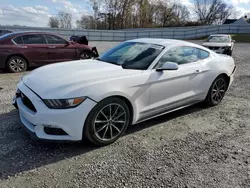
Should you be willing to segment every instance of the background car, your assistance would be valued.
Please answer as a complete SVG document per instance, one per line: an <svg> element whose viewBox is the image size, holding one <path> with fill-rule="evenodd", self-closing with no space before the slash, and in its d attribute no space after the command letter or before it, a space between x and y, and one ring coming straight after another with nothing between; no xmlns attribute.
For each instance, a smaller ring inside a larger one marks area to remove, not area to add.
<svg viewBox="0 0 250 188"><path fill-rule="evenodd" d="M89 46L65 40L65 39L57 35L51 33L37 32L19 32L17 33L12 33L4 35L0 37L0 69L5 69L12 73L25 71L29 67L33 67L45 65L53 63L60 62L82 59L87 59L98 56L98 53L95 47L93 48Z"/></svg>
<svg viewBox="0 0 250 188"><path fill-rule="evenodd" d="M215 53L199 45L177 40L157 39L146 39L133 40L122 43L105 53L100 58L89 60L82 60L46 66L35 70L22 78L18 85L17 93L12 102L18 108L21 121L31 134L39 139L56 140L67 140L76 141L86 138L93 143L99 145L110 144L119 138L126 130L129 124L135 124L166 113L189 106L202 101L212 106L218 105L222 100L228 88L232 82L236 67L233 58Z"/></svg>
<svg viewBox="0 0 250 188"><path fill-rule="evenodd" d="M232 56L235 41L233 40L232 39L230 35L219 34L217 35L213 35L209 36L207 40L203 43L203 45L211 50L215 51L217 53L224 54L228 54L226 55Z"/></svg>

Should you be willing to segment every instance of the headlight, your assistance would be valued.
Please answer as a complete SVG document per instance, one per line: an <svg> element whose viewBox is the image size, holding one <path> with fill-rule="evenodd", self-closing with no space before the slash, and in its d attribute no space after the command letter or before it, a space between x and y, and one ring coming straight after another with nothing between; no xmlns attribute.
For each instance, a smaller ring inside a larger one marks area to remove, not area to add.
<svg viewBox="0 0 250 188"><path fill-rule="evenodd" d="M46 105L48 108L55 109L63 109L74 108L78 106L85 100L86 100L86 97L77 97L79 98L65 99L46 99L42 101L46 104Z"/></svg>

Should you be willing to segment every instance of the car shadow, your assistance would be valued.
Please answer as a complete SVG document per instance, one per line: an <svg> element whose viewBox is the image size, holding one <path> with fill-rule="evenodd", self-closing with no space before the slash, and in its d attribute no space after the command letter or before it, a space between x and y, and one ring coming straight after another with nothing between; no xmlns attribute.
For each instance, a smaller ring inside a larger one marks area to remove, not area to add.
<svg viewBox="0 0 250 188"><path fill-rule="evenodd" d="M21 123L19 119L17 110L13 110L0 116L0 179L6 179L10 177L26 171L35 169L42 166L55 163L61 160L68 159L78 156L93 150L98 149L98 147L93 146L85 141L84 142L66 143L45 142L31 139L26 131L22 128ZM197 105L173 112L135 125L131 125L124 136L134 133L158 124L163 123L175 118L196 112L204 108L201 104L197 104Z"/></svg>
<svg viewBox="0 0 250 188"><path fill-rule="evenodd" d="M0 69L0 74L21 74L19 73L11 73L7 71L3 70ZM30 67L24 72L29 72L35 70L36 68L40 68L38 67Z"/></svg>

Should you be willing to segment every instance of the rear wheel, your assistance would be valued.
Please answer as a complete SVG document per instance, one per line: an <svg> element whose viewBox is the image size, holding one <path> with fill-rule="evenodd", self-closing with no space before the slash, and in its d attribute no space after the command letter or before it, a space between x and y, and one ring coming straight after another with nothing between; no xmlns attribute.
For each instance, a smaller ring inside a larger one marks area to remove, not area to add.
<svg viewBox="0 0 250 188"><path fill-rule="evenodd" d="M127 128L130 121L130 116L129 109L125 102L123 100L113 97L115 98L108 98L102 101L95 106L90 113L87 118L84 127L83 136L84 136L91 142L96 145L106 145L110 144L114 142L120 137L123 135Z"/></svg>
<svg viewBox="0 0 250 188"><path fill-rule="evenodd" d="M207 95L206 100L205 98L205 103L211 106L215 106L219 104L222 100L223 99L227 89L228 85L228 80L225 75L220 75L222 76L217 77L212 84Z"/></svg>
<svg viewBox="0 0 250 188"><path fill-rule="evenodd" d="M27 70L27 61L23 58L19 56L12 56L7 62L6 67L8 71L14 73L23 72Z"/></svg>

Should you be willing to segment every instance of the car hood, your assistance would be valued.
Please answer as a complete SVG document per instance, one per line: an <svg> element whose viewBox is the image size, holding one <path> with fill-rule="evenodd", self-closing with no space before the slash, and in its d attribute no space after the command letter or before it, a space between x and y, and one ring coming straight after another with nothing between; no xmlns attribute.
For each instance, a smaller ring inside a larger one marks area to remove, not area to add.
<svg viewBox="0 0 250 188"><path fill-rule="evenodd" d="M228 46L229 47L233 44L229 43L218 43L210 42L206 42L202 44L204 45L202 46L211 47L227 47Z"/></svg>
<svg viewBox="0 0 250 188"><path fill-rule="evenodd" d="M96 60L81 60L77 61L73 61L48 65L37 69L22 78L22 80L26 86L27 86L43 99L56 99L72 97L78 97L82 95L78 93L77 94L73 91L79 91L79 89L84 89L84 87L88 87L94 84L100 84L101 87L102 82L105 82L120 78L127 77L131 77L131 75L137 75L143 72L140 70L134 70L124 69L120 66L115 65L103 62Z"/></svg>

